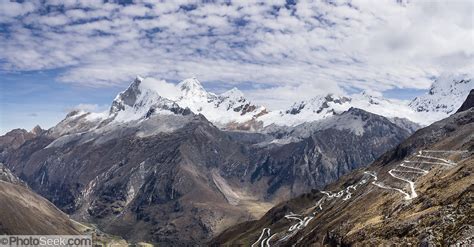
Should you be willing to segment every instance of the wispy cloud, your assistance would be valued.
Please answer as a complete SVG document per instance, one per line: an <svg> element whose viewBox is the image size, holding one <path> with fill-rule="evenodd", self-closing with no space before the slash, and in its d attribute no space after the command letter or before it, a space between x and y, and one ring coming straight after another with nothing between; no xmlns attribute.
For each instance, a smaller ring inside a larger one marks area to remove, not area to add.
<svg viewBox="0 0 474 247"><path fill-rule="evenodd" d="M69 109L65 109L65 112L69 112L75 110L90 112L99 112L104 110L108 107L109 107L108 105L104 105L100 106L97 104L95 104L81 103Z"/></svg>
<svg viewBox="0 0 474 247"><path fill-rule="evenodd" d="M56 78L61 82L93 87L104 87L128 83L136 74L171 80L178 80L195 75L209 86L238 85L251 82L255 85L246 91L256 99L269 101L276 105L325 91L335 92L352 88L382 91L394 88L427 88L431 78L443 72L465 72L474 70L474 40L473 19L474 3L470 1L397 1L393 0L313 1L237 1L230 3L201 4L194 1L138 1L132 4L104 3L100 1L78 0L17 3L2 1L0 8L0 66L5 71L45 70L61 68L65 71Z"/></svg>

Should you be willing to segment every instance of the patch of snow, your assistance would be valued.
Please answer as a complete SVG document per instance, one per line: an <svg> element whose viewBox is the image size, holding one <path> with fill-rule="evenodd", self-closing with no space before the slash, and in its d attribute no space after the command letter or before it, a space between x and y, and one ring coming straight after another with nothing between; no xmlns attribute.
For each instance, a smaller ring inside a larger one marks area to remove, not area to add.
<svg viewBox="0 0 474 247"><path fill-rule="evenodd" d="M108 116L108 111L105 111L101 112L97 112L99 113L93 112L91 112L85 116L85 119L88 121L100 121L106 119Z"/></svg>
<svg viewBox="0 0 474 247"><path fill-rule="evenodd" d="M414 99L409 105L415 111L423 113L429 112L430 113L440 113L446 116L457 111L467 97L469 93L474 87L474 81L470 75L447 75L447 74L439 77L432 85L428 93Z"/></svg>

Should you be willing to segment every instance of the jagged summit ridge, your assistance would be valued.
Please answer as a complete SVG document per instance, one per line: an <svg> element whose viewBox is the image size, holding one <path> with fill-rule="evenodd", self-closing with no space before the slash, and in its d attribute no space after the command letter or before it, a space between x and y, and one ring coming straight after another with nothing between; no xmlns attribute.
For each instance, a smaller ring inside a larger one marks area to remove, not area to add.
<svg viewBox="0 0 474 247"><path fill-rule="evenodd" d="M326 114L330 113L334 114L335 110L338 106L342 106L346 103L351 101L351 99L340 95L329 94L317 96L307 101L301 101L300 103L296 103L289 109L284 113L295 115L305 111L314 113L319 114L324 111Z"/></svg>
<svg viewBox="0 0 474 247"><path fill-rule="evenodd" d="M118 94L115 98L113 102L110 110L110 114L113 114L125 109L125 105L132 106L135 102L138 96L141 92L139 88L140 83L143 81L143 78L137 76L130 86L124 91Z"/></svg>
<svg viewBox="0 0 474 247"><path fill-rule="evenodd" d="M419 97L410 102L400 100L384 98L380 93L368 91L350 95L340 94L329 94L317 95L310 99L295 103L287 109L270 111L262 106L256 105L249 101L239 89L233 88L220 94L208 92L200 81L194 77L186 79L177 84L168 83L164 81L137 76L126 90L118 94L112 103L109 112L100 114L77 111L68 115L64 125L68 126L80 119L81 126L101 126L116 122L121 123L146 119L152 115L186 114L190 112L204 115L207 119L220 128L258 131L270 125L289 126L296 126L303 123L318 121L334 116L348 110L352 107L360 109L389 118L393 123L406 126L410 131L444 118L458 109L469 90L473 88L473 81L464 75L453 77L440 77L433 85L428 94Z"/></svg>
<svg viewBox="0 0 474 247"><path fill-rule="evenodd" d="M397 124L404 122L403 125L412 126L414 122L419 125L428 125L434 122L447 117L458 109L461 105L463 101L474 87L474 82L469 75L446 75L440 77L435 81L427 94L416 98L410 102L400 100L384 98L381 94L370 91L363 91L357 94L347 95L330 94L324 95L318 95L311 99L294 104L289 109L281 111L277 113L273 112L262 118L266 124L271 124L295 126L302 123L321 120L346 111L352 107L362 109L366 111L387 117L393 122Z"/></svg>
<svg viewBox="0 0 474 247"><path fill-rule="evenodd" d="M405 119L404 121L412 122L416 123L427 124L426 119L421 117L402 101L385 99L380 95L364 91L358 94L348 95L332 94L318 95L309 100L299 102L294 104L288 109L277 112L273 112L261 118L267 125L274 124L288 126L296 126L308 122L319 121L342 113L352 108L357 108L379 115L386 117L399 123L399 119Z"/></svg>
<svg viewBox="0 0 474 247"><path fill-rule="evenodd" d="M250 120L257 114L266 108L254 105L248 100L244 96L242 92L236 88L230 90L219 95L206 91L200 81L194 77L186 79L175 85L149 78L145 78L137 77L126 90L117 95L112 104L109 114L109 118L114 118L114 121L126 122L140 119L146 117L151 112L154 114L172 114L178 112L183 112L187 109L196 114L202 114L211 121L216 124L225 127L226 123L237 122L245 122Z"/></svg>

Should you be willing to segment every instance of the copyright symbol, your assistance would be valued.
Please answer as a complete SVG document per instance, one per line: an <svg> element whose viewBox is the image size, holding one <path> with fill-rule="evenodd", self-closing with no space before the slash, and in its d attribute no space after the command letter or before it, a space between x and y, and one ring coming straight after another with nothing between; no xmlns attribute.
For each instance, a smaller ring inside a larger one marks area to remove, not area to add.
<svg viewBox="0 0 474 247"><path fill-rule="evenodd" d="M6 238L0 238L0 244L4 245L8 245L8 239Z"/></svg>

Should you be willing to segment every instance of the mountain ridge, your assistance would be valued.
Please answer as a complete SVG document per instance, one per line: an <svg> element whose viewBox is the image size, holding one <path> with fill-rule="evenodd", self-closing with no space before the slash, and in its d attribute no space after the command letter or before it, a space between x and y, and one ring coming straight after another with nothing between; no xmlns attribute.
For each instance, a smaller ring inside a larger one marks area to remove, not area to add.
<svg viewBox="0 0 474 247"><path fill-rule="evenodd" d="M315 187L320 187L353 169L364 166L408 136L408 132L380 116L354 108L347 113L333 116L334 120L313 129L303 135L293 133L280 137L262 133L222 131L200 114L151 114L143 118L123 123L95 121L92 125L85 120L91 113L75 112L57 126L0 157L14 173L26 181L31 188L79 221L97 224L104 231L121 236L133 242L141 240L175 246L203 242L232 224L260 216L275 203L307 191ZM354 129L349 125L333 125L339 118L357 122L358 128ZM182 236L183 232L191 233L186 238ZM141 101L138 97L131 105ZM241 135L249 135L246 140ZM253 139L254 143L247 142Z"/></svg>
<svg viewBox="0 0 474 247"><path fill-rule="evenodd" d="M366 91L357 94L345 95L330 94L322 95L317 95L310 99L294 103L286 109L269 111L266 107L254 104L245 97L244 93L235 87L220 94L215 94L207 91L195 77L183 80L176 85L151 78L136 77L126 90L118 94L112 102L108 112L89 112L81 110L75 110L71 112L62 120L64 128L53 130L53 135L59 136L66 133L75 133L101 127L116 122L124 122L133 121L145 118L150 114L188 114L188 110L196 114L202 114L214 124L223 129L259 132L265 127L274 124L282 126L294 126L307 122L317 121L345 111L352 107L359 108L388 118L394 123L411 131L446 117L461 105L463 100L474 87L474 81L468 74L453 76L442 76L435 80L428 93L415 98L410 102L383 98L381 95ZM137 97L141 97L141 102L135 102Z"/></svg>
<svg viewBox="0 0 474 247"><path fill-rule="evenodd" d="M403 245L460 245L472 243L472 198L474 161L473 157L474 147L474 108L471 107L419 130L395 148L387 152L369 166L349 173L343 176L336 182L329 185L323 190L316 190L281 203L270 210L259 220L242 223L226 230L209 243L213 246L228 246L239 245L286 246L295 245L310 246L390 245L396 243Z"/></svg>
<svg viewBox="0 0 474 247"><path fill-rule="evenodd" d="M467 96L464 88L474 87L471 79L466 75L455 77L441 77L434 82L427 95L420 96L414 99L408 104L404 102L391 99L386 99L376 94L366 91L351 95L338 95L334 94L318 95L308 100L295 103L286 110L269 111L265 107L252 104L239 89L233 88L218 95L207 91L196 77L186 79L175 85L149 78L137 77L126 90L118 94L112 103L108 113L89 113L81 124L87 125L85 121L95 123L91 125L100 126L112 122L125 122L143 119L149 114L182 114L191 111L197 114L202 114L220 128L253 131L259 131L266 126L274 124L282 126L295 126L307 122L319 121L345 111L352 107L358 108L387 117L393 122L412 130L417 129L417 125L426 125L445 117L453 111L451 108L459 107L463 102L456 98ZM435 105L437 101L448 102L450 110L444 110L447 106L440 107ZM449 97L449 92L455 92L455 97Z"/></svg>

